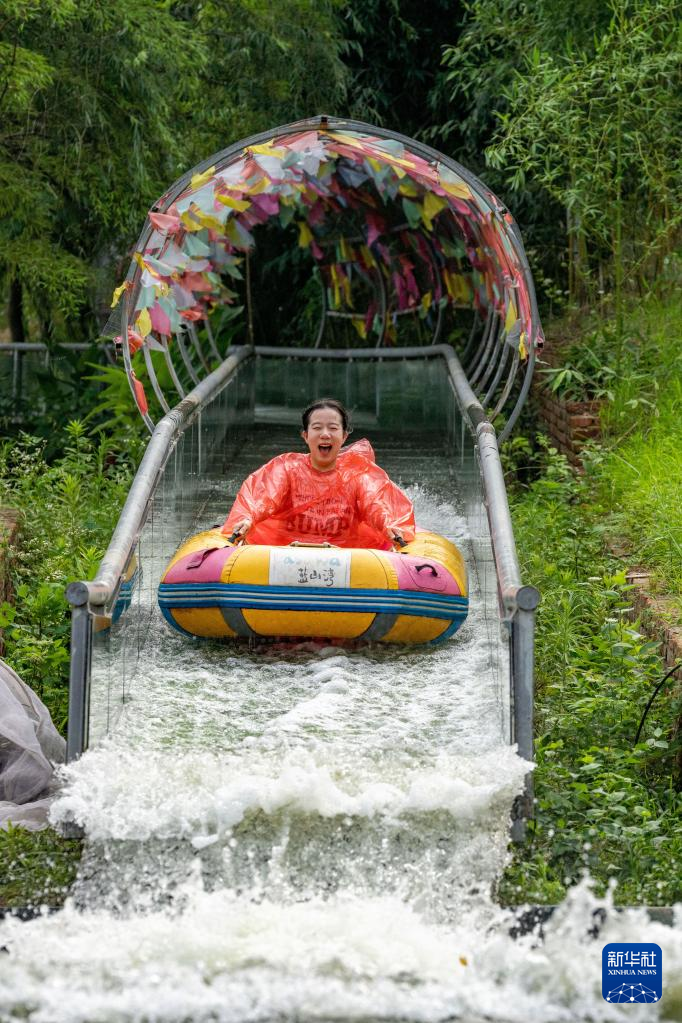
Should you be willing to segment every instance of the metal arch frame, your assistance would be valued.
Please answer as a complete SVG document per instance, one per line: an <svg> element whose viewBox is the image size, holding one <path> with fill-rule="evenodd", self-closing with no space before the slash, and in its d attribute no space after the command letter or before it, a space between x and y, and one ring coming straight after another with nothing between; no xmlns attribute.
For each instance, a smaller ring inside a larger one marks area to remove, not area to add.
<svg viewBox="0 0 682 1023"><path fill-rule="evenodd" d="M210 349L213 356L218 362L222 361L223 356L219 352L213 332L209 316L204 320Z"/></svg>
<svg viewBox="0 0 682 1023"><path fill-rule="evenodd" d="M516 403L509 416L500 440L507 437L517 419L530 387L535 360L534 355L536 343L541 337L540 322L532 276L518 228L505 207L481 181L458 162L423 143L396 132L355 120L320 115L280 126L243 139L210 156L180 177L153 205L153 211L169 207L191 182L192 176L202 173L218 163L225 163L249 146L258 144L281 135L292 134L305 130L347 130L365 133L389 140L400 141L412 152L428 161L438 161L456 173L469 185L474 196L494 211L494 215L504 220L503 228L510 240L528 290L535 333L528 341L529 356L523 381ZM141 270L133 261L125 278L129 286L123 298L122 329L124 361L130 384L133 390L132 368L127 339L131 293ZM136 251L143 251L154 228L147 221L136 243ZM149 360L146 368L150 375L154 392L158 393L153 366ZM172 378L176 376L170 355L166 356ZM148 414L145 418L147 425L154 427ZM514 381L504 392L508 396ZM167 407L167 402L161 401L162 408Z"/></svg>
<svg viewBox="0 0 682 1023"><path fill-rule="evenodd" d="M461 363L466 367L469 361L471 354L474 350L476 343L476 339L479 328L485 329L485 325L482 324L480 312L477 308L473 308L473 318L468 339L460 358Z"/></svg>
<svg viewBox="0 0 682 1023"><path fill-rule="evenodd" d="M188 352L185 347L182 335L183 333L182 329L174 332L174 335L182 358L188 373L192 381L195 386L199 384L200 379L196 372Z"/></svg>
<svg viewBox="0 0 682 1023"><path fill-rule="evenodd" d="M319 280L322 292L322 310L314 348L321 348L326 330L327 320L340 319L359 319L364 314L329 309L327 297L327 290L318 264L315 268ZM388 309L386 285L384 277L379 267L371 268L367 275L378 298L379 313L381 320L381 328L376 345L377 348L382 346L385 339Z"/></svg>
<svg viewBox="0 0 682 1023"><path fill-rule="evenodd" d="M486 327L486 331L476 352L471 365L467 367L467 374L471 385L474 389L479 378L482 374L499 338L500 317L497 312L492 309Z"/></svg>
<svg viewBox="0 0 682 1023"><path fill-rule="evenodd" d="M391 233L408 230L422 239L427 248L434 286L437 293L434 297L437 307L436 321L430 342L424 342L433 345L439 343L443 319L443 284L437 255L430 237L421 229L413 230L406 224L400 224L391 228ZM378 311L381 321L381 329L375 347L379 348L384 345L388 319L388 295L385 278L380 268L375 267L377 286L374 293L378 295ZM351 319L356 318L356 314L330 310L328 306L326 290L318 263L314 270L318 275L323 294L320 321L314 347L321 348L326 328L326 319L341 318ZM394 310L393 317L418 314L418 308L402 310ZM348 241L355 242L362 239L352 238Z"/></svg>
<svg viewBox="0 0 682 1023"><path fill-rule="evenodd" d="M186 329L191 339L193 348L206 374L211 372L210 366L206 358L194 323L192 322L188 322Z"/></svg>

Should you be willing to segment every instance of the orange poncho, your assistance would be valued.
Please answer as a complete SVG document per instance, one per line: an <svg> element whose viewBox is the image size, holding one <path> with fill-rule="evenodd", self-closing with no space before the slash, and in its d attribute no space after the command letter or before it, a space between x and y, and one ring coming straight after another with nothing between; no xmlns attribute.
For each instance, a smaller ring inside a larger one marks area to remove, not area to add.
<svg viewBox="0 0 682 1023"><path fill-rule="evenodd" d="M278 456L250 475L242 485L221 532L229 536L236 524L248 517L255 523L247 535L247 542L253 544L287 545L295 540L316 543L329 542L337 546L385 549L391 547L385 531L391 526L409 542L415 535L414 509L410 501L375 462L373 449L367 440L360 440L340 452L334 469L325 473L312 467L309 455L300 453L286 453Z"/></svg>

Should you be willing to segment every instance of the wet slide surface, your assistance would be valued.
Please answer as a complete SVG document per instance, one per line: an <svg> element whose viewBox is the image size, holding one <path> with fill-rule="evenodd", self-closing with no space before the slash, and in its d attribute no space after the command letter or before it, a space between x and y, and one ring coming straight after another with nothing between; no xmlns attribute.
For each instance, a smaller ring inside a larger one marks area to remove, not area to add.
<svg viewBox="0 0 682 1023"><path fill-rule="evenodd" d="M509 936L510 914L496 906L490 892L505 863L509 811L525 770L508 743L508 685L497 633L486 623L473 572L470 617L454 639L439 647L341 647L309 642L249 647L193 642L168 629L156 610L137 664L129 698L112 736L68 769L67 787L54 809L56 819L75 814L89 834L79 877L67 908L51 917L0 924L0 943L9 950L0 960L0 1020L67 1021L169 1021L384 1020L541 1020L620 1019L623 1011L601 1000L601 944L586 940L585 927L593 901L586 888L577 889L549 926L542 949L532 935L514 942ZM467 534L448 457L418 435L394 440L370 434L380 463L414 500L419 524L449 536L467 553ZM196 490L195 530L221 522L244 475L291 444L295 430L258 426L220 480L205 480ZM682 963L682 938L633 912L608 925L602 941L655 940ZM660 1007L627 1006L628 1019L652 1019Z"/></svg>

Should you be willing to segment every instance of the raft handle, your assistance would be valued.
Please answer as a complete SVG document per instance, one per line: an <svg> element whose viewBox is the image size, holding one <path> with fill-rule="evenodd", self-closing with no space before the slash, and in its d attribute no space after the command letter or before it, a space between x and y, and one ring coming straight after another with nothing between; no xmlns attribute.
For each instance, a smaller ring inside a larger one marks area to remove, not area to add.
<svg viewBox="0 0 682 1023"><path fill-rule="evenodd" d="M292 547L318 548L329 549L336 549L336 546L328 542L316 543L309 543L301 541L293 541L287 546Z"/></svg>
<svg viewBox="0 0 682 1023"><path fill-rule="evenodd" d="M433 565L426 563L415 566L415 571L420 572L424 569L430 569L433 577L438 577L438 571Z"/></svg>
<svg viewBox="0 0 682 1023"><path fill-rule="evenodd" d="M188 570L199 568L210 554L223 548L217 547L209 547L211 548L204 549L199 552L187 563L186 568Z"/></svg>

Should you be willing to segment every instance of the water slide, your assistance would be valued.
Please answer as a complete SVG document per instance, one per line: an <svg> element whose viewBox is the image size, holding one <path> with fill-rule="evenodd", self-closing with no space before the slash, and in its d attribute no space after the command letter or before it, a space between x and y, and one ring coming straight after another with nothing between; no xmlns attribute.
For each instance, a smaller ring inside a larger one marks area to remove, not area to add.
<svg viewBox="0 0 682 1023"><path fill-rule="evenodd" d="M520 236L504 206L463 168L419 143L355 122L316 118L239 143L195 169L159 200L140 238L114 319L135 400L151 431L149 445L95 581L72 584L73 627L68 765L52 819L87 838L78 879L65 910L24 925L8 920L9 970L0 975L3 1019L155 1021L376 1020L572 1020L600 1018L600 959L585 944L585 923L595 903L586 885L577 889L548 926L541 954L534 935L513 939L514 915L495 903L495 884L532 808L532 663L536 591L520 579L494 422L507 437L528 391L540 325ZM335 395L353 410L354 438L369 437L381 464L412 498L419 523L452 539L466 555L471 586L469 619L451 641L435 646L336 645L319 641L221 644L191 640L167 628L156 602L161 571L184 537L222 521L244 476L280 451L298 448L299 409L321 393ZM275 337L263 313L265 288L287 307L282 272L318 319L293 318ZM272 257L272 238L278 231L294 242L296 258L283 264ZM608 940L620 941L637 922L635 911L611 924Z"/></svg>

